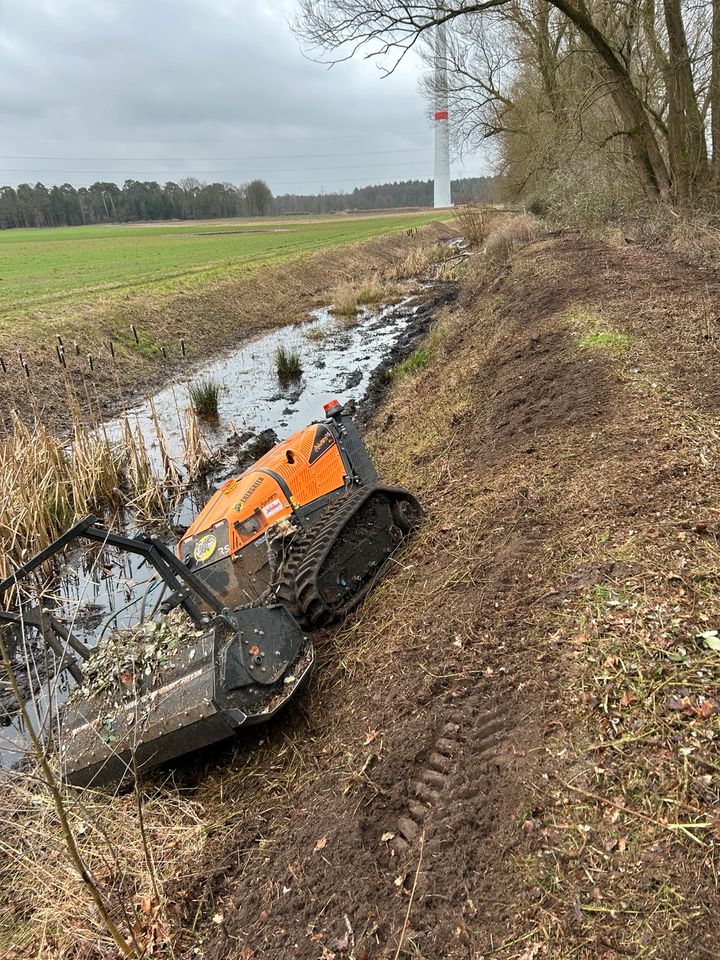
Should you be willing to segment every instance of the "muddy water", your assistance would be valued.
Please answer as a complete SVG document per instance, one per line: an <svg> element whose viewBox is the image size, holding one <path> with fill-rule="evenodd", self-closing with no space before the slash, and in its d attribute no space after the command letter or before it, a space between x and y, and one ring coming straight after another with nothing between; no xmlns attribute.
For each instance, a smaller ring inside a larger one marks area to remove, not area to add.
<svg viewBox="0 0 720 960"><path fill-rule="evenodd" d="M427 290L378 310L363 310L351 322L333 316L329 308L316 309L304 324L282 327L244 345L197 371L191 379L211 376L222 384L217 422L203 425L203 437L209 452L217 456L216 464L202 486L190 491L180 504L173 519L176 524L187 525L222 479L238 471L237 445L227 444L229 435L253 436L273 429L281 439L323 415L322 404L335 397L343 404L358 402L365 396L373 375L388 357L399 359L424 332L433 310ZM71 553L52 599L56 616L68 625L79 638L92 647L107 630L136 623L141 610L151 611L159 591L151 572L134 557L96 550ZM141 430L152 459L159 468L160 454L152 410L159 420L172 458L182 467L189 381L177 382L128 412L132 426ZM49 697L46 682L28 704L33 721L48 717L48 703L62 703L72 682L64 673L53 680ZM0 768L14 764L24 747L24 736L18 720L5 715L5 725L0 727ZM301 355L303 374L296 382L280 383L273 360L278 346L296 349ZM37 678L45 676L45 654L37 645L26 643L23 658L27 673ZM133 532L132 516L114 518L113 529ZM121 438L121 420L111 420L105 426L109 438ZM4 713L0 697L0 724Z"/></svg>
<svg viewBox="0 0 720 960"><path fill-rule="evenodd" d="M169 446L170 456L181 465L184 453L183 433L189 401L188 386L193 381L209 376L221 384L218 422L203 425L203 437L212 453L219 452L231 433L257 433L272 428L282 437L323 416L322 404L334 396L344 403L363 397L373 369L413 319L419 307L417 297L406 297L399 303L377 311L365 310L348 324L334 317L329 308L315 309L306 323L282 327L244 345L222 358L196 371L191 380L172 385L129 413L131 423L139 425L155 463L159 467L159 454L152 414L154 408ZM278 346L297 350L301 358L303 374L297 381L282 383L275 372L274 357ZM121 438L121 426L118 420L109 422L106 428L111 438Z"/></svg>

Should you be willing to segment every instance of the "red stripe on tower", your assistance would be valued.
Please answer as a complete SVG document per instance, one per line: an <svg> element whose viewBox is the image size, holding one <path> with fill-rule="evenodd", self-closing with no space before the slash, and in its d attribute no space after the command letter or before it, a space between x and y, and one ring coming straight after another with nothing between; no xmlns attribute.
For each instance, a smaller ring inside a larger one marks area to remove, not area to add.
<svg viewBox="0 0 720 960"><path fill-rule="evenodd" d="M448 111L437 111L434 115L434 120L448 120L449 118Z"/></svg>

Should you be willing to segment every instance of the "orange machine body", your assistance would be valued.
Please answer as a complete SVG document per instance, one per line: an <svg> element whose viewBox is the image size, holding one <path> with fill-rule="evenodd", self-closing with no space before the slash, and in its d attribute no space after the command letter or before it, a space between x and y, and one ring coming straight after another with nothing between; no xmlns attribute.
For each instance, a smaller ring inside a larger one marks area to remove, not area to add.
<svg viewBox="0 0 720 960"><path fill-rule="evenodd" d="M344 487L347 470L335 437L326 424L317 423L306 427L275 447L239 476L227 480L216 492L188 529L178 546L178 555L184 561L199 567L236 554L262 536L267 528L281 519L325 496Z"/></svg>

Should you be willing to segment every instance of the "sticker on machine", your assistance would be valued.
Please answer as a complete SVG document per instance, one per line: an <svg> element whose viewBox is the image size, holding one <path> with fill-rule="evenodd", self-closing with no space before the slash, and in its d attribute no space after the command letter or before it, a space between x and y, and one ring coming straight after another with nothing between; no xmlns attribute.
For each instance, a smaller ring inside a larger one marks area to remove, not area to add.
<svg viewBox="0 0 720 960"><path fill-rule="evenodd" d="M212 534L208 534L198 539L194 547L193 554L194 558L198 563L202 563L206 561L211 557L215 550L217 545L217 538Z"/></svg>
<svg viewBox="0 0 720 960"><path fill-rule="evenodd" d="M278 497L263 506L262 511L266 518L269 518L273 516L284 509L284 506Z"/></svg>

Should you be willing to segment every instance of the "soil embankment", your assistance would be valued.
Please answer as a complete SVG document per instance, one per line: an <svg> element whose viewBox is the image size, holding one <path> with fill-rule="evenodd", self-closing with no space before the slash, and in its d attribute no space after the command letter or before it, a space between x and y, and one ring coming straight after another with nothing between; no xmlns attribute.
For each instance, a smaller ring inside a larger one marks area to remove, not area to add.
<svg viewBox="0 0 720 960"><path fill-rule="evenodd" d="M701 272L661 254L567 233L525 246L499 277L480 270L441 315L431 341L432 362L399 385L374 421L369 439L383 477L416 490L428 512L422 531L388 577L347 624L318 638L319 667L307 695L270 726L198 767L194 759L177 776L213 823L202 852L175 891L189 921L198 918L209 958L479 957L560 958L713 956L715 939L718 667L713 638L720 625L718 591L718 396L715 376L718 274Z"/></svg>

